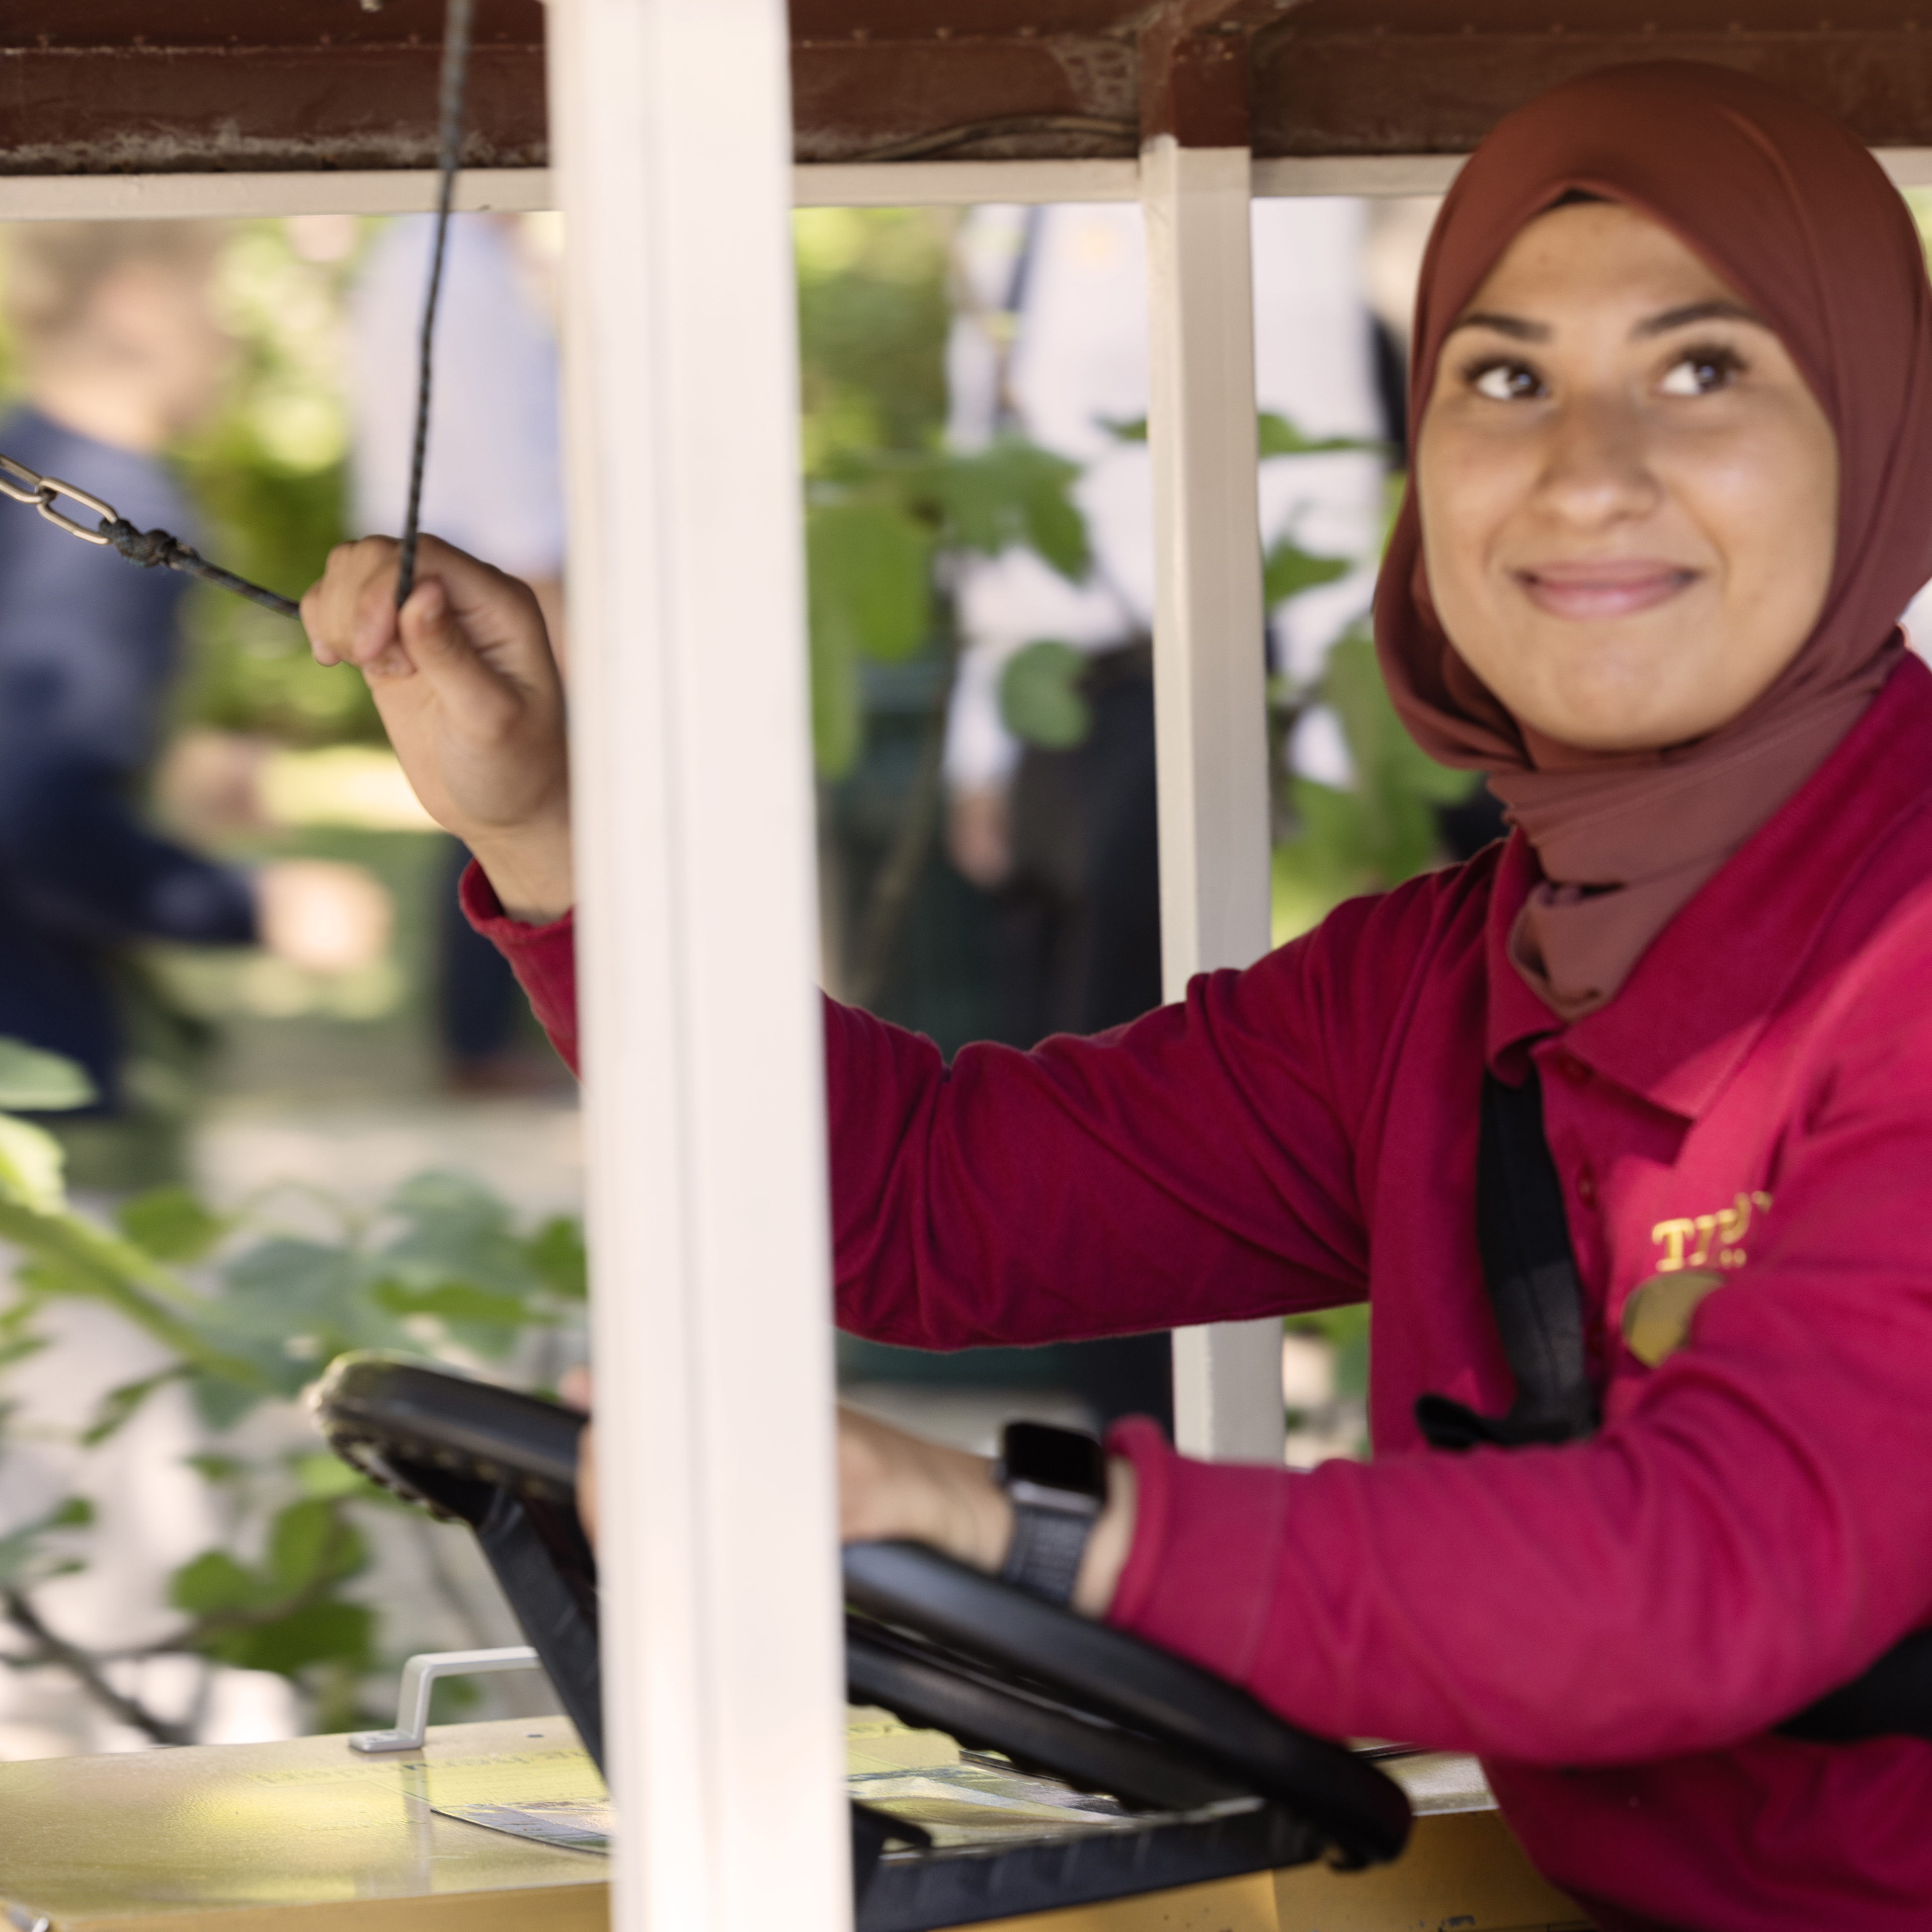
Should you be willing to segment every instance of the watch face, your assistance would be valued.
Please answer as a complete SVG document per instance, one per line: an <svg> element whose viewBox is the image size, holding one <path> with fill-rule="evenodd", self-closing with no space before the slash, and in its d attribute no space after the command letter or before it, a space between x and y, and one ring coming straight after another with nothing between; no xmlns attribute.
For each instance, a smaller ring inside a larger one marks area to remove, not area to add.
<svg viewBox="0 0 1932 1932"><path fill-rule="evenodd" d="M1003 1434L1000 1462L1008 1485L1022 1484L1036 1488L1104 1499L1106 1492L1106 1464L1102 1447L1091 1436L1040 1424L1016 1422L1008 1424Z"/></svg>

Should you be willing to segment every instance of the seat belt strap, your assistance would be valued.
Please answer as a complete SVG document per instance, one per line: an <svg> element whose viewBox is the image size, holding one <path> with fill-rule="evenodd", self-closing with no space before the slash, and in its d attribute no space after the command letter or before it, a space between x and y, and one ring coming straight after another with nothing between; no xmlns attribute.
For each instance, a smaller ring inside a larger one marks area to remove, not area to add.
<svg viewBox="0 0 1932 1932"><path fill-rule="evenodd" d="M1439 1394L1424 1394L1415 1405L1417 1423L1432 1447L1456 1451L1484 1444L1505 1447L1572 1442L1593 1433L1600 1418L1588 1375L1582 1291L1569 1236L1562 1184L1545 1137L1540 1084L1533 1066L1520 1086L1510 1088L1486 1070L1484 1074L1478 1166L1477 1234L1488 1297L1506 1359L1516 1382L1516 1396L1506 1416L1488 1417Z"/></svg>
<svg viewBox="0 0 1932 1932"><path fill-rule="evenodd" d="M1522 1085L1513 1089L1484 1071L1477 1184L1477 1231L1488 1296L1518 1394L1507 1416L1490 1418L1438 1394L1424 1394L1415 1404L1416 1420L1431 1447L1456 1451L1486 1444L1503 1448L1579 1441L1594 1433L1601 1418L1588 1376L1582 1290L1568 1234L1561 1183L1544 1133L1540 1084L1533 1066ZM1842 1744L1886 1735L1932 1738L1932 1628L1910 1633L1853 1682L1833 1691L1777 1727L1783 1735L1816 1743Z"/></svg>

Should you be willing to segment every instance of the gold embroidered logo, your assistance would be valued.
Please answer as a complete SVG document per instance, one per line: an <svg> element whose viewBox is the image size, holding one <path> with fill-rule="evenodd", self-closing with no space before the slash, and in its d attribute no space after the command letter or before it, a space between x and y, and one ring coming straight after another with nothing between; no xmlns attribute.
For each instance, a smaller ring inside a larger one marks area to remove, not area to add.
<svg viewBox="0 0 1932 1932"><path fill-rule="evenodd" d="M1690 1318L1703 1299L1725 1282L1722 1274L1699 1271L1654 1275L1632 1292L1622 1316L1622 1332L1631 1352L1647 1366L1654 1367L1676 1351L1686 1337Z"/></svg>
<svg viewBox="0 0 1932 1932"><path fill-rule="evenodd" d="M1709 1214L1663 1220L1654 1226L1650 1239L1664 1252L1656 1258L1656 1270L1660 1274L1713 1265L1724 1270L1742 1268L1748 1259L1744 1244L1754 1213L1769 1210L1772 1198L1763 1192L1739 1192L1731 1205Z"/></svg>

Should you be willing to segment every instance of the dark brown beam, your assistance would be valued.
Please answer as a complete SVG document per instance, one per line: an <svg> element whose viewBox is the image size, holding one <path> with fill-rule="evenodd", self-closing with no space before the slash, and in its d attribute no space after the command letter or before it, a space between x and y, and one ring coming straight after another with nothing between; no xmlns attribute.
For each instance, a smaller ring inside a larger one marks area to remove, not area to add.
<svg viewBox="0 0 1932 1932"><path fill-rule="evenodd" d="M388 0L374 13L350 0L0 0L0 173L49 173L418 167L431 163L442 0ZM541 0L478 0L466 159L476 166L540 166L545 156Z"/></svg>
<svg viewBox="0 0 1932 1932"><path fill-rule="evenodd" d="M801 162L892 158L1132 155L1138 146L1138 66L1132 38L1066 35L1022 39L972 37L858 42L848 38L795 40L792 59L795 154Z"/></svg>
<svg viewBox="0 0 1932 1932"><path fill-rule="evenodd" d="M1256 151L1267 156L1466 152L1504 114L1559 80L1607 64L1666 58L1708 61L1750 71L1786 87L1844 120L1872 146L1932 146L1932 22L1925 30L1588 34L1334 33L1304 29L1292 21L1258 40L1250 89Z"/></svg>
<svg viewBox="0 0 1932 1932"><path fill-rule="evenodd" d="M792 0L796 153L802 160L1130 155L1148 132L1173 132L1191 146L1251 142L1262 155L1464 151L1508 110L1562 77L1612 62L1668 56L1726 62L1782 81L1840 114L1874 145L1932 146L1932 0ZM0 0L0 173L422 167L433 159L436 68L443 0ZM466 160L473 166L537 166L546 160L541 0L481 0Z"/></svg>

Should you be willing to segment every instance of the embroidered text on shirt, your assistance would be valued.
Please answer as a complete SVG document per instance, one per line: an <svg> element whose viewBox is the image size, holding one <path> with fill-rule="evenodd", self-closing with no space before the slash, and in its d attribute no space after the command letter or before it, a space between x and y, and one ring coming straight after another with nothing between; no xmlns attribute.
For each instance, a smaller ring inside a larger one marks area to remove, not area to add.
<svg viewBox="0 0 1932 1932"><path fill-rule="evenodd" d="M1725 1270L1743 1267L1748 1258L1743 1245L1755 1210L1762 1212L1772 1207L1772 1196L1762 1192L1739 1192L1732 1205L1708 1214L1663 1220L1653 1227L1651 1240L1666 1250L1655 1262L1658 1273L1666 1273L1712 1264Z"/></svg>

